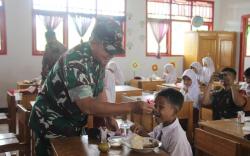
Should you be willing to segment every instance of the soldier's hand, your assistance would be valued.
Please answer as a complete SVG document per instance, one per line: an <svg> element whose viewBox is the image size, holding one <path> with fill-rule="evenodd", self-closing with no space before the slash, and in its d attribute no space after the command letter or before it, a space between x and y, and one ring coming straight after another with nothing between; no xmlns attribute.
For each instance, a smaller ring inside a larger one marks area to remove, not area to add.
<svg viewBox="0 0 250 156"><path fill-rule="evenodd" d="M150 105L149 106L146 102L140 101L135 101L137 102L132 102L131 105L133 114L134 113L141 114L145 113L149 114L152 113L152 112L154 108L154 106Z"/></svg>

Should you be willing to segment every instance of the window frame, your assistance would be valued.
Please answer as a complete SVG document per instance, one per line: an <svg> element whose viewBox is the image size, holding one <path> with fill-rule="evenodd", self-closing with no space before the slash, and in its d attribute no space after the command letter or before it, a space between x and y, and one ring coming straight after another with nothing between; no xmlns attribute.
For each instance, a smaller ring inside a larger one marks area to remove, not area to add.
<svg viewBox="0 0 250 156"><path fill-rule="evenodd" d="M64 46L68 49L68 36L69 38L68 31L68 16L72 14L83 15L87 15L84 13L79 13L69 12L68 9L68 5L67 7L67 11L63 12L64 11L53 11L33 9L33 0L32 1L32 55L35 56L43 56L44 52L45 51L38 51L36 45L37 45L36 36L36 15L40 15L57 16L61 16L63 19L63 42ZM121 27L123 31L123 47L125 50L126 46L126 12L127 0L124 0L124 18L121 23ZM124 57L126 56L126 52L125 54L120 54L114 56L116 57ZM97 14L97 9L95 13L94 15L93 13L93 17L96 17L102 14ZM96 4L96 8L98 8L97 4L96 2ZM109 16L112 17L116 17L114 16ZM97 2L98 0L95 1ZM108 16L110 15L105 15Z"/></svg>
<svg viewBox="0 0 250 156"><path fill-rule="evenodd" d="M171 33L171 29L170 31L171 26L169 25L171 25L171 21L168 20L170 19L165 19L167 20L160 20L158 21L163 21L167 23L169 27L167 32L166 35L166 40L167 38L166 43L166 45L170 45L171 48L171 42L169 41L171 41L169 37L171 37L169 34ZM158 55L154 52L148 52L147 39L148 27L147 25L149 21L148 19L150 18L147 18L146 21L146 56L156 56ZM170 48L167 46L166 50L167 49L166 53L160 53L160 56L168 56L168 52L172 49L168 49Z"/></svg>
<svg viewBox="0 0 250 156"><path fill-rule="evenodd" d="M36 44L37 46L36 35L36 15L55 16L59 16L63 18L63 42L64 46L66 46L67 48L68 42L68 30L66 29L67 25L67 21L68 21L67 17L67 13L61 12L44 11L40 10L33 10L32 15L32 20L33 18L32 25L32 55L35 56L39 56L43 55L44 51L41 51L37 50Z"/></svg>
<svg viewBox="0 0 250 156"><path fill-rule="evenodd" d="M211 22L204 22L203 26L204 25L207 25L208 27L208 31L212 31L213 30L214 18L214 1L198 0L186 0L191 3L191 15L190 20L184 20L172 19L172 0L169 0L169 2L165 2L166 3L170 3L170 19L162 19L169 22L169 26L168 31L166 34L167 39L167 48L166 46L167 52L165 53L160 53L160 56L166 57L173 56L173 57L178 56L185 56L183 55L173 55L172 52L172 23L173 21L182 22L189 22L190 24L190 31L192 31L192 27L191 22L193 15L193 3L196 2L203 2L210 3L212 6L212 17ZM148 28L147 24L150 18L148 16L148 2L155 2L164 3L164 1L165 0L147 0L145 1L146 5L146 42L146 56L151 57L155 57L157 56L157 52L148 52L148 45L147 36ZM152 19L154 19L153 17Z"/></svg>
<svg viewBox="0 0 250 156"><path fill-rule="evenodd" d="M1 43L0 55L6 55L7 53L7 43L6 30L6 26L5 11L5 4L3 0L2 1L2 6L0 8L0 16L1 16L0 18L2 18L2 21L0 25L1 36L0 45Z"/></svg>

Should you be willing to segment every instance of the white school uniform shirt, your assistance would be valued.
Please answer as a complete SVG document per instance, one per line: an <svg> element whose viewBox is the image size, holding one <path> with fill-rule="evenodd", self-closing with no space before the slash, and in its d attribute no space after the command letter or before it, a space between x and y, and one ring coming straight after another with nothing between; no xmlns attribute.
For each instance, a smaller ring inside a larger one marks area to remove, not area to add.
<svg viewBox="0 0 250 156"><path fill-rule="evenodd" d="M202 57L203 69L204 77L206 84L208 84L210 80L211 77L215 71L215 68L214 63L212 59L213 58L208 57L204 57L203 59ZM206 64L207 64L207 67L203 66Z"/></svg>
<svg viewBox="0 0 250 156"><path fill-rule="evenodd" d="M186 76L190 78L192 81L191 87L190 85L188 88L188 92L186 93L184 89L184 88L188 87L184 85L184 81L182 80L181 84L181 88L180 92L183 94L185 102L186 101L192 101L194 102L193 106L194 108L198 108L199 110L199 100L200 90L198 82L196 76L195 72L191 69L186 69L188 70L185 70L182 76L182 77Z"/></svg>
<svg viewBox="0 0 250 156"><path fill-rule="evenodd" d="M107 65L106 66L105 73L104 84L104 88L106 93L107 99L107 101L111 103L115 103L116 99L116 95L115 88L116 85L124 85L124 81L125 82L123 73L118 65L113 61L109 61Z"/></svg>
<svg viewBox="0 0 250 156"><path fill-rule="evenodd" d="M249 98L250 96L250 84L249 84L246 82L245 82L241 85L240 90L244 90Z"/></svg>
<svg viewBox="0 0 250 156"><path fill-rule="evenodd" d="M162 142L162 146L161 146L165 152L166 152L171 156L192 156L192 150L190 145L187 139L185 131L183 129L180 124L178 119L176 119L173 123L165 127L164 128L162 123L155 127L152 132L149 133L149 136L158 140Z"/></svg>
<svg viewBox="0 0 250 156"><path fill-rule="evenodd" d="M115 103L116 98L115 87L115 77L114 73L110 70L109 69L105 69L104 87L107 98L107 101L111 103Z"/></svg>
<svg viewBox="0 0 250 156"><path fill-rule="evenodd" d="M169 64L164 65L164 70L162 78L164 79L166 83L173 84L171 83L176 83L177 79L177 73L175 68L173 64L167 63Z"/></svg>
<svg viewBox="0 0 250 156"><path fill-rule="evenodd" d="M109 62L106 67L106 69L111 69L113 71L115 79L115 84L118 85L124 85L125 81L125 78L123 73L121 69L118 64L113 61L109 61Z"/></svg>
<svg viewBox="0 0 250 156"><path fill-rule="evenodd" d="M202 83L206 84L203 70L202 65L198 62L194 62L189 66L195 68L197 71L197 73L195 73L198 81Z"/></svg>

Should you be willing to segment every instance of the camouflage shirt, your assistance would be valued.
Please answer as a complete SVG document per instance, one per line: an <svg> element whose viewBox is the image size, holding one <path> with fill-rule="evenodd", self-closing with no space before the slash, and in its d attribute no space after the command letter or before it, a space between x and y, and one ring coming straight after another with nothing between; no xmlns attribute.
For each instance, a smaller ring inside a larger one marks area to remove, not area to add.
<svg viewBox="0 0 250 156"><path fill-rule="evenodd" d="M86 124L86 115L82 113L74 101L88 97L96 97L103 89L104 68L95 60L91 54L91 50L88 42L77 46L63 55L57 62L48 75L47 79L45 81L41 92L37 98L36 102L32 110L30 120L30 127L35 131L39 131L38 133L42 135L51 135L55 136L64 134L57 133L60 129L61 124L69 123L73 127L80 127ZM60 124L56 127L54 122L60 117Z"/></svg>

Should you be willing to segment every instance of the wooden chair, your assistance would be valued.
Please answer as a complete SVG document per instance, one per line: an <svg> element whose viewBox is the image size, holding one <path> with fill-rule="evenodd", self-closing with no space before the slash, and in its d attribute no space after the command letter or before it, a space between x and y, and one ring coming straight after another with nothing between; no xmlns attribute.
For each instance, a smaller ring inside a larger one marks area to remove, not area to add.
<svg viewBox="0 0 250 156"><path fill-rule="evenodd" d="M9 130L9 132L15 133L16 131L16 108L15 99L14 95L11 92L7 91L7 101L8 109L8 113L0 113L0 124L8 124Z"/></svg>
<svg viewBox="0 0 250 156"><path fill-rule="evenodd" d="M183 119L187 120L187 129L186 134L187 132L187 137L190 143L193 143L193 134L194 130L193 115L193 102L191 101L185 101L183 105L181 110L179 111L178 116L179 119Z"/></svg>
<svg viewBox="0 0 250 156"><path fill-rule="evenodd" d="M206 121L213 120L213 113L212 108L202 107L201 106L200 113L200 121Z"/></svg>
<svg viewBox="0 0 250 156"><path fill-rule="evenodd" d="M197 156L207 155L214 156L236 156L240 155L239 145L238 143L233 141L214 134L210 133L199 128L196 128L195 131L195 136L194 143L196 151L195 154Z"/></svg>
<svg viewBox="0 0 250 156"><path fill-rule="evenodd" d="M0 124L6 124L10 125L10 119L8 118L8 114L4 113L0 113Z"/></svg>
<svg viewBox="0 0 250 156"><path fill-rule="evenodd" d="M22 106L18 104L17 106L18 110L17 112L18 118L18 130L19 130L18 134L12 133L10 133L0 134L0 153L12 151L19 151L19 155L23 155L28 156L31 154L31 150L30 139L31 141L30 134L30 130L28 126L28 123L30 112Z"/></svg>
<svg viewBox="0 0 250 156"><path fill-rule="evenodd" d="M16 133L16 110L17 110L15 98L14 94L10 93L12 92L7 91L7 96L8 112L8 117L10 121L9 126L9 132L14 133Z"/></svg>

